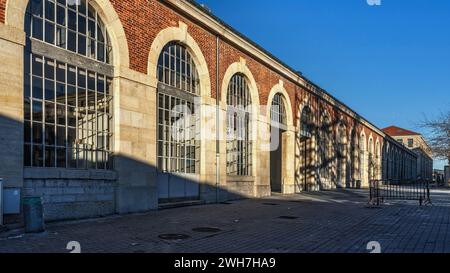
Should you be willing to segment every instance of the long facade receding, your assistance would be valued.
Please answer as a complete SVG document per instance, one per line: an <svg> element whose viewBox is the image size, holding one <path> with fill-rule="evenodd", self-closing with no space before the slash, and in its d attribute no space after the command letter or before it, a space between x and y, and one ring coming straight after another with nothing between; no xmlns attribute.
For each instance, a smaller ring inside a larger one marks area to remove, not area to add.
<svg viewBox="0 0 450 273"><path fill-rule="evenodd" d="M370 180L385 179L415 179L417 175L417 155L310 81L191 1L155 0L141 1L139 9L130 1L81 0L78 6L75 1L55 0L0 0L0 153L0 175L7 188L19 189L21 196L42 196L46 220L72 219L152 210L176 203L211 203L242 198L264 197L276 192L285 194L341 188L366 188ZM22 210L9 214L9 221L19 221Z"/></svg>

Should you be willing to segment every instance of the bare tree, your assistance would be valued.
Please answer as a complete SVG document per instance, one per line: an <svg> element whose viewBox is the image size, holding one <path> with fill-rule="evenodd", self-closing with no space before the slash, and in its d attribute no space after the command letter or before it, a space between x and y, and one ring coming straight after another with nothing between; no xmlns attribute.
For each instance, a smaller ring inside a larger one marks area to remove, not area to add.
<svg viewBox="0 0 450 273"><path fill-rule="evenodd" d="M450 110L446 112L448 113L442 112L434 119L429 119L425 117L420 126L427 128L429 130L429 134L426 137L433 152L434 159L443 160L447 160L450 166Z"/></svg>

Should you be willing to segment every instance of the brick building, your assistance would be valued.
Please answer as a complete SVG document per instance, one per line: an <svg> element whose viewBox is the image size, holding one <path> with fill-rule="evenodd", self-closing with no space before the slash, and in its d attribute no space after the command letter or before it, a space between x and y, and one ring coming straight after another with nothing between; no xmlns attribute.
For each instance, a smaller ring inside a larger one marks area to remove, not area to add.
<svg viewBox="0 0 450 273"><path fill-rule="evenodd" d="M416 132L395 126L390 126L382 130L389 135L401 144L414 152L417 156L417 175L418 177L432 181L433 177L433 166L432 151L422 135Z"/></svg>
<svg viewBox="0 0 450 273"><path fill-rule="evenodd" d="M412 174L413 163L404 164L405 156L412 162L417 157L407 149L393 142L385 133L324 90L233 29L192 1L168 0L81 0L80 5L64 0L0 0L0 156L0 173L6 188L20 190L20 196L42 196L46 220L53 220L152 210L176 202L213 202L239 198L268 196L274 191L289 194L305 191L350 187L367 187L369 179L381 178L388 165L390 173L400 175L399 166L404 166L401 173ZM7 218L18 220L19 210ZM396 149L386 150L387 143Z"/></svg>

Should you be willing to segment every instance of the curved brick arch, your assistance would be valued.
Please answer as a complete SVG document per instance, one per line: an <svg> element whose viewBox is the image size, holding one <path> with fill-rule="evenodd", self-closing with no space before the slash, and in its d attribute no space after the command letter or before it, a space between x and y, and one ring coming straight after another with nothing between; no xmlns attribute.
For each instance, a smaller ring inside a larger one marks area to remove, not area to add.
<svg viewBox="0 0 450 273"><path fill-rule="evenodd" d="M249 81L250 87L250 91L254 113L259 113L257 108L260 104L259 97L259 93L256 82L254 78L252 73L248 67L245 60L241 58L240 62L236 62L230 65L226 71L224 75L222 82L221 93L221 101L225 106L227 102L228 85L231 79L236 73L240 73L244 75Z"/></svg>
<svg viewBox="0 0 450 273"><path fill-rule="evenodd" d="M188 32L187 25L179 21L179 27L169 27L161 30L153 42L150 49L148 60L147 73L150 77L151 83L153 86L157 86L158 79L157 78L157 67L159 58L162 50L169 42L179 42L187 46L187 47L190 52L195 64L200 80L200 93L202 97L211 97L211 85L208 66L204 56L198 44Z"/></svg>
<svg viewBox="0 0 450 273"><path fill-rule="evenodd" d="M286 88L285 90L284 85L282 81L279 82L279 83L272 87L268 97L267 108L267 118L269 125L270 123L270 113L272 101L274 97L278 93L282 95L286 108L286 112L287 124L289 126L293 126L293 115L291 102L288 94Z"/></svg>
<svg viewBox="0 0 450 273"><path fill-rule="evenodd" d="M98 12L106 28L111 39L111 45L113 49L113 58L114 66L118 67L122 66L128 68L129 66L129 52L128 45L123 27L118 15L109 0L91 0L89 2ZM7 0L6 7L5 24L18 29L24 31L25 13L29 0Z"/></svg>

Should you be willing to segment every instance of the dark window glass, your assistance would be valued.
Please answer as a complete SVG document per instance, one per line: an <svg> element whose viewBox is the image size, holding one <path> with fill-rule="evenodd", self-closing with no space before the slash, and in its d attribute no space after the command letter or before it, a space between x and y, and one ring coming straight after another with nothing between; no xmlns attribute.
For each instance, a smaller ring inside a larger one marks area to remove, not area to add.
<svg viewBox="0 0 450 273"><path fill-rule="evenodd" d="M86 37L82 35L79 34L78 37L78 53L84 55L86 55Z"/></svg>
<svg viewBox="0 0 450 273"><path fill-rule="evenodd" d="M66 114L66 110L64 105L57 104L56 110L57 114L57 124L60 125L65 125L66 121L65 123Z"/></svg>
<svg viewBox="0 0 450 273"><path fill-rule="evenodd" d="M56 94L57 102L60 103L65 103L65 84L61 83L57 82L59 83L56 83Z"/></svg>
<svg viewBox="0 0 450 273"><path fill-rule="evenodd" d="M45 7L45 15L46 19L50 21L54 21L55 15L55 4L52 2L48 0L46 0Z"/></svg>
<svg viewBox="0 0 450 273"><path fill-rule="evenodd" d="M55 167L55 147L47 146L46 146L45 151L45 167Z"/></svg>
<svg viewBox="0 0 450 273"><path fill-rule="evenodd" d="M45 105L45 113L46 113L45 117L45 121L46 123L50 123L54 124L55 122L55 105L54 103L46 102Z"/></svg>
<svg viewBox="0 0 450 273"><path fill-rule="evenodd" d="M64 148L57 148L57 167L60 168L66 168L66 149Z"/></svg>
<svg viewBox="0 0 450 273"><path fill-rule="evenodd" d="M32 126L33 126L33 142L37 144L38 144L42 143L43 139L43 128L42 123L38 123L34 122Z"/></svg>
<svg viewBox="0 0 450 273"><path fill-rule="evenodd" d="M32 165L35 167L43 167L44 159L43 145L33 145L32 154Z"/></svg>
<svg viewBox="0 0 450 273"><path fill-rule="evenodd" d="M31 123L29 121L25 121L24 124L24 142L29 143L31 142Z"/></svg>
<svg viewBox="0 0 450 273"><path fill-rule="evenodd" d="M76 40L77 34L74 32L69 30L68 32L67 45L67 49L73 52L76 52L77 50L77 38Z"/></svg>
<svg viewBox="0 0 450 273"><path fill-rule="evenodd" d="M58 5L57 10L57 23L61 25L65 26L66 13L66 9L63 7Z"/></svg>
<svg viewBox="0 0 450 273"><path fill-rule="evenodd" d="M53 125L46 125L45 128L45 144L47 145L51 145L51 146L55 145L55 126Z"/></svg>
<svg viewBox="0 0 450 273"><path fill-rule="evenodd" d="M35 38L41 40L43 39L43 20L36 17L34 17L32 21L33 23L32 30L33 28L33 38Z"/></svg>
<svg viewBox="0 0 450 273"><path fill-rule="evenodd" d="M45 100L52 101L54 101L55 93L55 82L51 80L45 80Z"/></svg>
<svg viewBox="0 0 450 273"><path fill-rule="evenodd" d="M66 142L66 138L65 127L59 126L57 126L57 136L56 141L57 139L56 145L59 146L65 146Z"/></svg>
<svg viewBox="0 0 450 273"><path fill-rule="evenodd" d="M45 24L45 40L47 43L54 44L55 42L55 25L52 23L47 21Z"/></svg>

